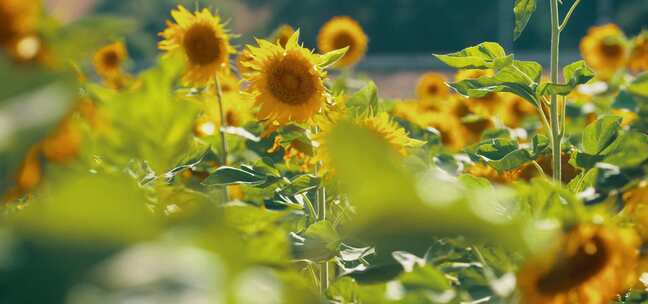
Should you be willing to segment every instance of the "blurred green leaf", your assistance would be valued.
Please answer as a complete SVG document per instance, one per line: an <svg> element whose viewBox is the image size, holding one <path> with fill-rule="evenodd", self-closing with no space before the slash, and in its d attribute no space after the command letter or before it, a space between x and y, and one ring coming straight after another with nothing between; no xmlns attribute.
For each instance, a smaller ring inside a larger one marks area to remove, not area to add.
<svg viewBox="0 0 648 304"><path fill-rule="evenodd" d="M517 40L521 35L527 25L529 21L536 9L536 0L516 0L514 8L515 20L514 36L514 40Z"/></svg>
<svg viewBox="0 0 648 304"><path fill-rule="evenodd" d="M266 182L267 178L265 175L261 175L256 172L252 170L246 170L224 166L220 167L202 183L208 185L228 185L237 184L260 185Z"/></svg>
<svg viewBox="0 0 648 304"><path fill-rule="evenodd" d="M30 208L23 213L18 214L16 221L21 230L34 234L45 240L54 240L88 246L102 246L113 243L126 243L144 240L155 236L160 227L159 220L146 208L147 200L143 191L139 189L133 180L126 176L106 176L76 173L70 173L60 176L60 180L50 185L40 193Z"/></svg>
<svg viewBox="0 0 648 304"><path fill-rule="evenodd" d="M345 47L345 48L340 49L329 52L320 56L320 60L319 67L323 69L326 69L334 65L346 54L349 49L349 47Z"/></svg>
<svg viewBox="0 0 648 304"><path fill-rule="evenodd" d="M644 97L648 97L648 72L645 72L636 77L628 87L628 91L629 91L634 94Z"/></svg>
<svg viewBox="0 0 648 304"><path fill-rule="evenodd" d="M422 266L415 266L411 272L405 272L398 278L401 283L408 290L416 290L420 289L429 290L436 292L442 292L447 290L450 288L450 284L448 280L441 271L432 265L426 265Z"/></svg>

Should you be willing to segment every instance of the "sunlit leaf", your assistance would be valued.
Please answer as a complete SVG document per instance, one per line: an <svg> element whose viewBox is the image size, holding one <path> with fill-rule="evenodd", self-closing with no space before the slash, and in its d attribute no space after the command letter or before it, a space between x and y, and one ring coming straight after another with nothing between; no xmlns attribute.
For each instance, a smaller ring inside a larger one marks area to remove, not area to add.
<svg viewBox="0 0 648 304"><path fill-rule="evenodd" d="M514 36L514 40L517 40L521 35L527 25L529 21L536 9L536 0L516 0L514 8L515 20Z"/></svg>

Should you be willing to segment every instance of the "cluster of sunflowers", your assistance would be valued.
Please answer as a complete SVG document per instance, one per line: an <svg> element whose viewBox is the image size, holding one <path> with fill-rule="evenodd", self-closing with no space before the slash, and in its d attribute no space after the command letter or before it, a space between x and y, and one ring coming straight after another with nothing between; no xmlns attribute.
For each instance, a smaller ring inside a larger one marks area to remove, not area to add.
<svg viewBox="0 0 648 304"><path fill-rule="evenodd" d="M451 82L447 73L427 72L418 80L413 101L380 99L374 82L352 70L367 52L368 39L361 26L350 17L335 17L321 27L317 40L319 52L304 47L296 30L286 24L253 45L238 47L220 16L207 9L191 12L181 5L172 11L157 47L165 53L150 69L128 73L129 56L124 41L117 39L95 47L92 58L77 57L69 69L54 32L75 32L64 27L46 33L38 32L42 9L36 1L7 0L0 3L0 42L11 69L41 68L72 89L74 104L49 133L24 145L26 153L4 190L0 244L0 282L14 291L0 294L0 302L43 301L67 303L150 301L247 303L644 303L648 298L648 113L648 31L630 39L615 25L594 26L580 44L583 60L565 67L563 84L551 83L538 64L515 60L497 44L486 43L437 58L458 69ZM554 174L551 95L559 105L562 145L559 150L561 174ZM51 288L27 283L44 273L58 279ZM72 70L75 80L62 76ZM61 267L57 259L71 260Z"/></svg>

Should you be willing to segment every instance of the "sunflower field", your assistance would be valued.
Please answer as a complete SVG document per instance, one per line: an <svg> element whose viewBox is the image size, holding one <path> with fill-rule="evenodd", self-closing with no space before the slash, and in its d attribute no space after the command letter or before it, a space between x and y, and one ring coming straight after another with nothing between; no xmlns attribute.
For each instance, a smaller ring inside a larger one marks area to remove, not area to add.
<svg viewBox="0 0 648 304"><path fill-rule="evenodd" d="M136 26L131 20L93 14L68 23L60 22L39 0L0 0L0 303L142 303L242 303L246 304L315 303L433 303L466 304L490 303L567 304L648 303L648 30L630 35L613 23L594 24L579 43L580 61L561 62L560 35L579 12L580 0L547 0L548 19L531 19L541 6L534 0L515 0L509 11L514 18L513 38L521 37L530 19L546 27L551 47L543 51L550 65L520 59L496 42L484 42L445 54L428 54L447 69L422 73L410 97L386 99L370 76L354 68L365 59L372 42L360 23L350 16L332 16L321 27L312 47L303 42L298 24L280 26L266 37L242 37L229 27L237 15L225 15L218 6L180 5L155 18L163 30L154 38L158 53L147 60L134 60L126 37Z"/></svg>

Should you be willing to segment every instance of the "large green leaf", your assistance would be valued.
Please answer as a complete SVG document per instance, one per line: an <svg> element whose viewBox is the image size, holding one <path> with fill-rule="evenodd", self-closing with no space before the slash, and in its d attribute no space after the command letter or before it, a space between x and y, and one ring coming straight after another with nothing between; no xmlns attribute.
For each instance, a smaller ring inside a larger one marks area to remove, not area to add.
<svg viewBox="0 0 648 304"><path fill-rule="evenodd" d="M435 57L444 63L454 68L461 69L479 69L496 68L508 65L512 62L512 56L508 56L503 48L498 43L492 42L485 42L478 45L467 48L461 51L444 55L438 54L434 54Z"/></svg>
<svg viewBox="0 0 648 304"><path fill-rule="evenodd" d="M515 220L501 218L501 222L481 212L483 206L496 204L497 199L487 199L488 195L467 195L474 191L480 193L486 189L466 189L464 185L454 182L439 180L430 175L419 181L406 171L397 154L384 142L367 130L342 122L332 132L327 141L331 146L330 150L336 173L356 210L361 216L356 218L350 226L350 235L366 240L371 244L380 245L381 250L405 250L415 254L424 253L435 236L463 235L469 238L485 239L519 248L524 245L518 230L520 223ZM363 153L357 153L358 147L362 147ZM481 208L473 209L477 204L481 204Z"/></svg>
<svg viewBox="0 0 648 304"><path fill-rule="evenodd" d="M492 92L508 92L513 93L521 97L534 104L536 103L535 90L542 73L542 69L541 65L535 62L525 61L514 61L511 65L503 67L492 77L482 77L478 79L467 79L450 85L458 93L467 97L476 98L481 98Z"/></svg>
<svg viewBox="0 0 648 304"><path fill-rule="evenodd" d="M377 91L377 86L373 81L369 81L366 86L361 89L352 95L346 103L346 104L349 109L354 115L358 115L366 113L366 112L377 113L378 109L378 105L379 99Z"/></svg>
<svg viewBox="0 0 648 304"><path fill-rule="evenodd" d="M240 169L226 166L220 167L202 183L208 185L227 185L238 184L259 185L264 184L267 180L267 176L260 174L249 168Z"/></svg>
<svg viewBox="0 0 648 304"><path fill-rule="evenodd" d="M645 72L640 75L634 80L632 82L628 87L628 90L633 94L648 98L648 72Z"/></svg>
<svg viewBox="0 0 648 304"><path fill-rule="evenodd" d="M597 155L613 142L617 134L620 127L621 119L620 117L612 116L607 116L599 119L586 127L583 133L582 143L584 152L591 155Z"/></svg>
<svg viewBox="0 0 648 304"><path fill-rule="evenodd" d="M536 0L516 0L514 8L515 20L514 36L514 40L518 39L524 30L536 9Z"/></svg>
<svg viewBox="0 0 648 304"><path fill-rule="evenodd" d="M563 70L564 79L568 80L568 82L564 84L544 83L537 88L538 95L544 96L551 95L560 95L565 96L572 92L573 89L578 85L586 83L594 77L593 71L587 66L585 62L581 60L568 65Z"/></svg>

